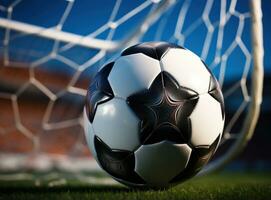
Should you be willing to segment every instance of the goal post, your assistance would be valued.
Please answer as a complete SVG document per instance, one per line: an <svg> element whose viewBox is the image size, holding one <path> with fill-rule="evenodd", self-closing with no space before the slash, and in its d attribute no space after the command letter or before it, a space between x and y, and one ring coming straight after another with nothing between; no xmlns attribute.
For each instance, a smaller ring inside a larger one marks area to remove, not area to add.
<svg viewBox="0 0 271 200"><path fill-rule="evenodd" d="M203 173L211 172L217 170L221 169L224 167L241 153L253 135L259 117L262 100L263 82L264 73L263 60L264 53L263 42L262 14L261 5L261 1L256 1L252 0L250 1L251 5L250 7L251 11L251 33L253 57L254 62L253 63L252 81L251 92L251 97L249 98L250 104L249 108L240 132L240 136L232 147L220 158L213 162L203 170Z"/></svg>

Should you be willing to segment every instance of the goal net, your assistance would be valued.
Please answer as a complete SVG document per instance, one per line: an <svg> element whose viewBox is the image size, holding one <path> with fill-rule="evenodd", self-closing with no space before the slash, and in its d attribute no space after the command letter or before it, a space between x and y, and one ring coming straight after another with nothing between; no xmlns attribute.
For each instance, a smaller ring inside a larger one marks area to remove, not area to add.
<svg viewBox="0 0 271 200"><path fill-rule="evenodd" d="M262 55L263 57L260 1L212 0L203 1L187 0L182 1L162 0L127 1L123 0L109 1L102 0L94 1L61 0L50 3L46 1L22 0L0 1L0 179L20 179L25 178L36 179L33 171L46 172L55 171L62 172L65 176L55 174L45 177L39 176L39 180L48 180L48 177L65 182L67 174L83 181L98 182L95 178L88 179L84 173L99 170L87 149L83 131L83 124L82 115L87 86L99 68L105 63L118 56L122 49L132 44L142 41L152 41L161 40L176 43L190 49L202 58L219 80L224 94L226 110L226 122L224 134L217 155L204 171L211 171L222 167L236 156L244 147L252 135L258 118L262 87Z"/></svg>

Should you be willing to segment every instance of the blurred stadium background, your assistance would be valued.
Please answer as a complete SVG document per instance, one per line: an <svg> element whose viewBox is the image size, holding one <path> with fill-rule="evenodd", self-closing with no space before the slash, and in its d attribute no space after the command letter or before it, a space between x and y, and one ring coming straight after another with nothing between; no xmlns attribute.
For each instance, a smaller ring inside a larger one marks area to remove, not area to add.
<svg viewBox="0 0 271 200"><path fill-rule="evenodd" d="M252 58L251 54L252 48L250 29L249 1L211 1L175 1L128 1L124 0L110 1L103 0L95 1L82 0L78 1L66 0L59 0L51 2L40 0L1 0L0 5L0 174L37 169L44 170L58 168L76 171L77 168L88 170L96 167L86 146L82 125L82 111L84 104L84 94L89 83L97 71L104 63L117 56L121 49L109 49L115 45L114 41L121 41L119 45L123 47L137 41L145 41L162 40L177 43L193 51L203 59L218 78L226 95L226 114L227 124L232 124L228 129L232 133L220 149L217 156L221 156L231 143L234 136L241 128L244 117L247 111L248 99L250 92ZM237 159L225 168L231 170L250 170L269 171L271 167L271 159L269 145L270 138L271 100L271 34L270 17L271 3L267 0L262 0L265 57L264 58L264 81L263 102L260 117L253 137L245 149ZM51 31L70 33L77 37L73 44L62 38L54 38L47 32ZM227 21L221 35L219 26L222 17ZM221 13L221 7L225 8L225 14ZM242 87L241 80L247 80ZM13 28L22 27L25 31ZM87 38L100 39L94 41ZM34 32L28 31L35 28Z"/></svg>

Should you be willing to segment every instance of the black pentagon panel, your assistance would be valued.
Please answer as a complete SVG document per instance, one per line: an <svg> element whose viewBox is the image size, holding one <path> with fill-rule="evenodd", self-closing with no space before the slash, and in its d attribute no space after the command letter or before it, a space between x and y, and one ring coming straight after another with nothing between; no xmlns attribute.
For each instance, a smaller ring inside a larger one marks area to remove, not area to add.
<svg viewBox="0 0 271 200"><path fill-rule="evenodd" d="M208 162L215 152L219 142L220 134L213 143L209 147L207 146L202 146L194 147L191 154L187 167L180 173L171 180L170 183L175 183L182 182L196 175Z"/></svg>
<svg viewBox="0 0 271 200"><path fill-rule="evenodd" d="M182 47L172 43L162 42L147 42L145 43L141 43L128 48L122 52L121 56L129 55L138 53L142 53L146 55L155 59L160 60L165 53L170 48L176 48L185 49Z"/></svg>
<svg viewBox="0 0 271 200"><path fill-rule="evenodd" d="M197 103L198 99L198 94L193 91L187 89L179 86L176 80L167 72L161 72L152 83L149 89L130 96L127 100L129 105L135 113L141 120L140 129L140 140L142 144L151 144L166 140L181 144L184 143L188 143L191 136L191 123L189 117Z"/></svg>
<svg viewBox="0 0 271 200"><path fill-rule="evenodd" d="M135 163L135 157L133 152L122 150L118 150L112 149L105 144L99 137L95 136L94 141L95 148L97 155L98 160L104 170L113 176L121 180L129 182L136 184L143 184L146 182L134 171Z"/></svg>
<svg viewBox="0 0 271 200"><path fill-rule="evenodd" d="M102 68L96 75L90 85L87 92L86 99L86 111L88 118L92 123L94 118L94 117L98 104L108 101L114 97L114 95L111 87L107 79L110 72L115 62L111 62Z"/></svg>
<svg viewBox="0 0 271 200"><path fill-rule="evenodd" d="M215 78L211 75L210 79L208 92L213 98L217 100L220 104L222 115L222 119L224 119L225 115L224 102L223 95L220 89L219 84Z"/></svg>

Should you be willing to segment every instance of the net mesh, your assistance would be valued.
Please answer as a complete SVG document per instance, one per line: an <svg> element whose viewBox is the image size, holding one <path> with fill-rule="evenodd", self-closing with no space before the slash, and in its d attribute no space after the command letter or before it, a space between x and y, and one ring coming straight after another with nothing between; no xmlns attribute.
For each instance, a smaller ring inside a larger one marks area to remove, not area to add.
<svg viewBox="0 0 271 200"><path fill-rule="evenodd" d="M25 171L25 169L37 169L45 171L53 168L77 172L75 176L84 179L77 171L92 171L97 168L87 149L84 138L82 114L86 89L95 72L106 62L119 55L120 50L128 44L139 41L162 40L173 42L182 45L198 54L207 64L218 79L222 87L226 105L226 124L220 150L225 151L237 137L250 99L250 90L249 77L252 66L250 35L250 20L249 5L243 2L234 0L228 1L224 0L218 1L211 0L203 1L139 1L135 3L119 0L113 3L103 2L92 2L88 5L72 0L63 0L53 4L43 1L32 1L18 0L14 1L0 1L0 56L1 60L0 73L0 171ZM35 176L31 174L16 175L12 174L2 174L2 178L8 177L25 178ZM62 177L53 173L52 177L62 183L66 181ZM103 4L109 5L100 13L94 10L102 8ZM27 10L30 14L23 15ZM91 15L89 10L93 11Z"/></svg>

